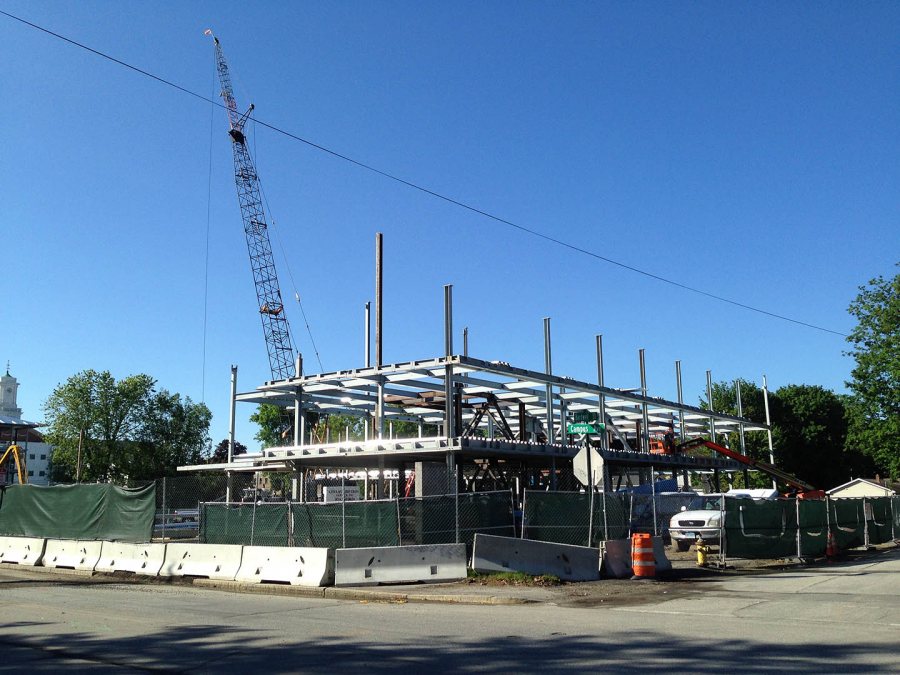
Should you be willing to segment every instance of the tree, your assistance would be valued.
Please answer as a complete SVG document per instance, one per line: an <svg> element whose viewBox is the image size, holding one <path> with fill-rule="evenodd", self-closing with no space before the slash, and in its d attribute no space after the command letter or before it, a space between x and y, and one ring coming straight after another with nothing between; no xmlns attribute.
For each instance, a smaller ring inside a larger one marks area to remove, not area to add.
<svg viewBox="0 0 900 675"><path fill-rule="evenodd" d="M289 420L282 408L271 404L260 404L256 412L250 416L250 421L258 425L259 429L254 438L261 443L261 447L277 447L285 444L291 431Z"/></svg>
<svg viewBox="0 0 900 675"><path fill-rule="evenodd" d="M818 488L831 488L844 482L848 479L847 471L848 457L845 451L847 429L845 402L833 392L817 385L788 385L778 389L772 398L773 439L776 450L776 465Z"/></svg>
<svg viewBox="0 0 900 675"><path fill-rule="evenodd" d="M118 381L107 371L86 370L74 375L54 390L43 406L48 427L47 440L55 448L51 458L51 476L56 481L73 481L78 473L78 446L81 438L81 479L86 481L131 479L150 479L173 473L178 465L197 462L208 445L207 433L212 415L207 407L163 390L156 392L154 379L144 374L129 376Z"/></svg>
<svg viewBox="0 0 900 675"><path fill-rule="evenodd" d="M228 439L223 439L214 449L212 454L209 459L209 463L225 463L228 459L228 449L229 443ZM247 447L238 441L235 441L232 456L235 457L241 454L247 454Z"/></svg>
<svg viewBox="0 0 900 675"><path fill-rule="evenodd" d="M856 318L858 323L847 338L853 348L847 353L855 359L856 364L851 374L853 379L846 383L853 395L850 411L849 445L872 457L879 470L896 478L900 475L900 272L891 279L877 278L859 288L860 292L849 308L849 313Z"/></svg>

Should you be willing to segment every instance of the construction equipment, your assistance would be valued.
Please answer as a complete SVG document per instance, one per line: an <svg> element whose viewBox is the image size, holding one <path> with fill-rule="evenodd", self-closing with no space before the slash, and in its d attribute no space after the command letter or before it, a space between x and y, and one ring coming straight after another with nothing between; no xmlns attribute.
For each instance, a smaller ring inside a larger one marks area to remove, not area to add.
<svg viewBox="0 0 900 675"><path fill-rule="evenodd" d="M8 460L11 454L16 464L17 473L20 484L27 484L27 473L25 463L25 454L18 445L12 444L6 448L0 460L0 469L5 469Z"/></svg>
<svg viewBox="0 0 900 675"><path fill-rule="evenodd" d="M218 76L221 87L220 95L224 101L230 126L229 132L232 142L236 186L244 228L272 376L277 381L295 376L294 352L277 276L261 195L260 185L254 163L246 143L244 127L254 107L251 103L246 113L240 114L235 100L228 67L218 38L214 36ZM208 29L206 35L213 35Z"/></svg>
<svg viewBox="0 0 900 675"><path fill-rule="evenodd" d="M824 492L769 463L754 459L730 449L700 437L686 441L677 445L674 452L677 454L697 447L704 446L750 468L758 470L776 479L780 480L792 488L798 497L805 498L824 498Z"/></svg>

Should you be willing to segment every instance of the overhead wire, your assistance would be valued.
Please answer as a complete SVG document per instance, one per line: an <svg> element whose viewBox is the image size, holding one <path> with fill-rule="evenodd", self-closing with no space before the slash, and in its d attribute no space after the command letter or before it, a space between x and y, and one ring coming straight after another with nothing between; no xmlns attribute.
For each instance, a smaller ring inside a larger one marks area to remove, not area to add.
<svg viewBox="0 0 900 675"><path fill-rule="evenodd" d="M294 277L293 273L276 220L269 204L262 181L258 181L260 192L274 232L290 281L294 296L299 308L321 373L325 371L299 292ZM256 129L254 120L253 135L253 146L252 157L258 176L259 172L259 164L256 143ZM294 343L294 351L299 351ZM290 338L293 342L293 334Z"/></svg>
<svg viewBox="0 0 900 675"><path fill-rule="evenodd" d="M445 202L509 227L557 245L668 285L759 314L838 336L847 337L845 333L757 307L694 287L614 259L510 220L436 191L356 159L257 118L250 117L256 124L363 169ZM80 48L193 97L226 108L221 103L133 65L0 9L0 14Z"/></svg>

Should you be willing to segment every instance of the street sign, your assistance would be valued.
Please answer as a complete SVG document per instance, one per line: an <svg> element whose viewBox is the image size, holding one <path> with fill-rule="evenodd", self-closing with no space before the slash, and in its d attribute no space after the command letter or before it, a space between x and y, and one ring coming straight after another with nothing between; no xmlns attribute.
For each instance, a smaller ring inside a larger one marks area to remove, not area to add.
<svg viewBox="0 0 900 675"><path fill-rule="evenodd" d="M593 424L599 422L599 414L596 412L583 410L581 411L576 411L573 413L574 423L584 423Z"/></svg>
<svg viewBox="0 0 900 675"><path fill-rule="evenodd" d="M576 423L567 425L567 434L595 434L605 429L605 425L599 424Z"/></svg>
<svg viewBox="0 0 900 675"><path fill-rule="evenodd" d="M596 449L585 447L580 450L573 459L573 471L576 478L582 485L588 486L592 484L603 487L603 460L601 455ZM590 463L590 471L588 466Z"/></svg>

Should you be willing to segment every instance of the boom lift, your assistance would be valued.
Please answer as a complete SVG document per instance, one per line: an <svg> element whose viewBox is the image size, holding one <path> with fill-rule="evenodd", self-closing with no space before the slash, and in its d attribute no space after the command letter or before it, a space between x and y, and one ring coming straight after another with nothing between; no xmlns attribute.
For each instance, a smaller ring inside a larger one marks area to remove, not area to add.
<svg viewBox="0 0 900 675"><path fill-rule="evenodd" d="M824 498L824 492L767 462L756 460L710 441L703 438L694 438L676 446L676 453L702 446L708 447L718 453L746 466L760 471L776 479L780 480L795 490L797 495L802 498Z"/></svg>
<svg viewBox="0 0 900 675"><path fill-rule="evenodd" d="M218 76L221 87L221 96L224 101L230 126L229 132L232 142L236 186L255 286L271 371L273 379L287 379L295 375L294 353L278 280L262 201L258 177L252 157L247 147L244 126L255 106L251 104L246 113L240 114L235 100L228 67L218 38L214 36ZM212 35L212 31L207 30L206 35Z"/></svg>
<svg viewBox="0 0 900 675"><path fill-rule="evenodd" d="M17 473L20 484L27 484L27 474L25 464L25 455L17 444L12 444L6 448L0 459L0 469L5 469L5 466L11 454L16 464Z"/></svg>

